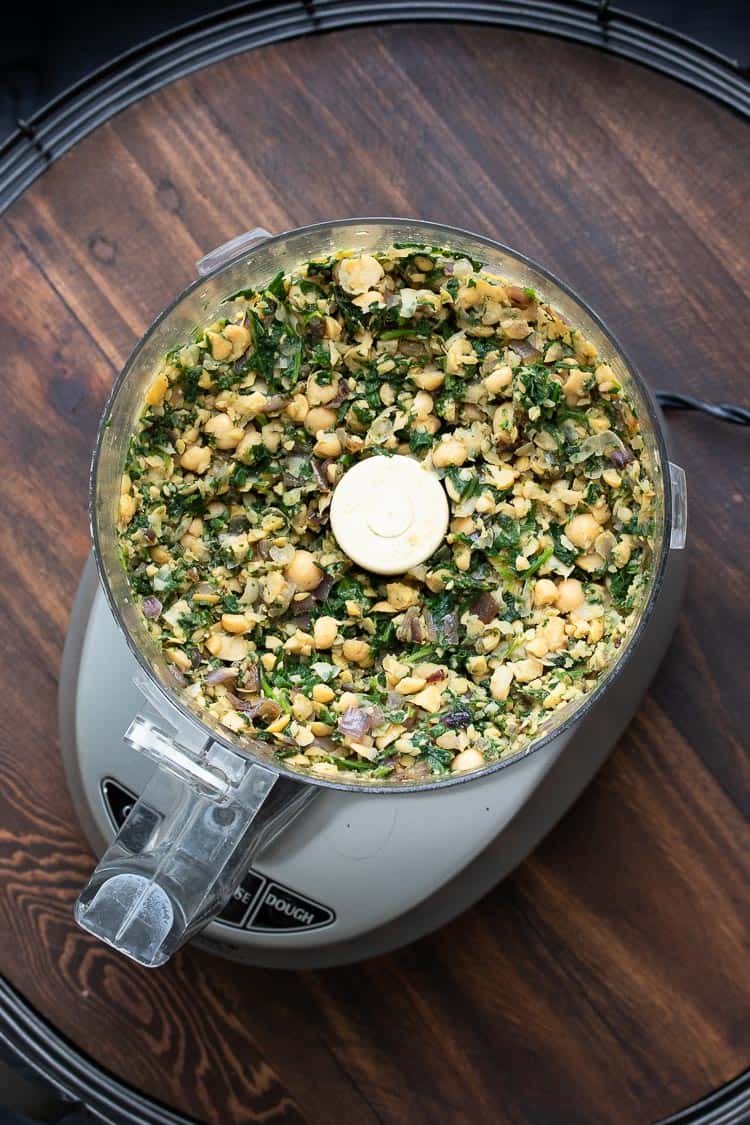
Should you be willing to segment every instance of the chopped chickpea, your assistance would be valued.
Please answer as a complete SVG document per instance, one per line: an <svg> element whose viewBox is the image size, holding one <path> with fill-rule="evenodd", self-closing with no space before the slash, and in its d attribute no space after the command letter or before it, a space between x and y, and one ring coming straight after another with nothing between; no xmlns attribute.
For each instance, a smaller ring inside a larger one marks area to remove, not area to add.
<svg viewBox="0 0 750 1125"><path fill-rule="evenodd" d="M559 584L557 591L557 608L563 613L569 613L581 606L585 602L585 597L582 585L577 579L568 578Z"/></svg>
<svg viewBox="0 0 750 1125"><path fill-rule="evenodd" d="M513 669L508 665L502 665L494 670L490 682L490 689L492 696L495 700L502 701L507 699L513 678Z"/></svg>
<svg viewBox="0 0 750 1125"><path fill-rule="evenodd" d="M207 471L211 462L212 454L210 447L194 445L187 448L180 458L180 464L186 471L201 475Z"/></svg>
<svg viewBox="0 0 750 1125"><path fill-rule="evenodd" d="M464 464L467 458L468 453L466 448L462 441L453 438L449 438L441 441L433 452L432 457L433 465L438 468L450 466L460 466Z"/></svg>
<svg viewBox="0 0 750 1125"><path fill-rule="evenodd" d="M316 649L320 650L329 649L333 646L338 632L338 624L334 617L326 616L321 616L315 621L313 629L313 636Z"/></svg>
<svg viewBox="0 0 750 1125"><path fill-rule="evenodd" d="M370 657L370 646L364 641L357 639L346 639L342 647L343 655L345 659L356 664L364 664L368 662Z"/></svg>
<svg viewBox="0 0 750 1125"><path fill-rule="evenodd" d="M585 551L593 545L594 541L600 532L600 526L591 514L585 513L573 517L566 525L565 532L567 537L574 546L581 548Z"/></svg>
<svg viewBox="0 0 750 1125"><path fill-rule="evenodd" d="M308 432L314 435L322 431L329 431L334 428L337 420L336 412L328 407L316 406L309 410L304 420L304 425Z"/></svg>
<svg viewBox="0 0 750 1125"><path fill-rule="evenodd" d="M213 436L215 440L215 444L218 449L226 450L236 448L244 435L242 428L235 426L227 414L221 413L215 415L207 421L204 427L205 432Z"/></svg>
<svg viewBox="0 0 750 1125"><path fill-rule="evenodd" d="M342 452L342 445L334 431L333 433L321 433L313 448L315 455L322 458L338 458Z"/></svg>
<svg viewBox="0 0 750 1125"><path fill-rule="evenodd" d="M558 594L557 588L554 582L548 579L540 579L535 582L533 597L534 606L541 607L552 605L556 602Z"/></svg>
<svg viewBox="0 0 750 1125"><path fill-rule="evenodd" d="M314 590L320 583L323 577L323 572L316 564L314 555L310 551L296 550L293 558L285 568L285 575L288 581L295 584L298 589L305 591Z"/></svg>
<svg viewBox="0 0 750 1125"><path fill-rule="evenodd" d="M476 770L480 769L486 764L484 756L478 749L470 747L455 756L451 765L451 772L455 773Z"/></svg>

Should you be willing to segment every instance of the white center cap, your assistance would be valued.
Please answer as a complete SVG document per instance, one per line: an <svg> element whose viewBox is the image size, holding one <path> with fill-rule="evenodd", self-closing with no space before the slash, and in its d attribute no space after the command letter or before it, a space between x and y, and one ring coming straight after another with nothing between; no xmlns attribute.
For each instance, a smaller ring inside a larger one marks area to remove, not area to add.
<svg viewBox="0 0 750 1125"><path fill-rule="evenodd" d="M413 458L397 455L391 457L373 456L354 465L344 476L334 492L331 505L331 527L339 546L355 563L375 573L386 574L402 573L427 559L440 545L448 529L449 511L447 497L438 478Z"/></svg>
<svg viewBox="0 0 750 1125"><path fill-rule="evenodd" d="M404 534L409 528L413 522L413 510L411 502L408 496L390 496L386 495L381 497L376 496L368 511L367 521L370 531L377 536L385 538L393 538Z"/></svg>

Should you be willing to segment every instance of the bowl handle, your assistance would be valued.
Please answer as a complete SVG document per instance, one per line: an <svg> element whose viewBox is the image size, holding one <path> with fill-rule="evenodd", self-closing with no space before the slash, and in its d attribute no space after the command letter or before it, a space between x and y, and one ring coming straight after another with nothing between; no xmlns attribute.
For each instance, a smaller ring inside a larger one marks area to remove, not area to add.
<svg viewBox="0 0 750 1125"><path fill-rule="evenodd" d="M672 519L670 545L671 550L683 550L686 544L688 511L687 506L687 490L686 475L683 468L669 461L669 472L672 506Z"/></svg>
<svg viewBox="0 0 750 1125"><path fill-rule="evenodd" d="M211 740L201 751L192 750L158 727L150 718L138 715L125 733L125 742L157 763L155 772L78 899L74 912L77 923L85 930L144 966L157 967L221 910L242 879L255 854L287 826L317 792L316 788L281 776L277 772Z"/></svg>
<svg viewBox="0 0 750 1125"><path fill-rule="evenodd" d="M196 262L196 270L201 277L207 275L270 238L272 234L263 228L259 227L241 234L210 251Z"/></svg>

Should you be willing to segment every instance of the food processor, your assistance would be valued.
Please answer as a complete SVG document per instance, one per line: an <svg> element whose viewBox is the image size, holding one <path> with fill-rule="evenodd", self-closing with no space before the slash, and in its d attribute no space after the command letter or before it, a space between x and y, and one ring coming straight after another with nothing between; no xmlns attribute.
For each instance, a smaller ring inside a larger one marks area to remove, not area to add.
<svg viewBox="0 0 750 1125"><path fill-rule="evenodd" d="M658 410L641 379L605 327L567 287L520 254L469 232L407 219L357 219L315 225L275 236L256 228L211 252L198 263L199 279L162 313L132 354L107 403L92 468L91 506L94 553L82 576L64 652L59 698L61 741L67 780L80 822L100 862L75 908L80 926L145 966L159 966L187 940L237 961L272 967L324 967L375 956L414 940L465 910L514 868L558 821L601 766L636 710L667 648L676 624L685 579L686 493L684 472L668 458ZM634 627L613 666L590 695L553 714L521 753L468 773L416 783L346 783L301 775L279 761L243 746L226 730L189 707L133 604L117 549L115 510L127 443L159 359L197 325L213 321L226 295L337 249L382 250L395 242L451 247L521 285L533 286L596 344L637 403L657 498L652 575Z"/></svg>

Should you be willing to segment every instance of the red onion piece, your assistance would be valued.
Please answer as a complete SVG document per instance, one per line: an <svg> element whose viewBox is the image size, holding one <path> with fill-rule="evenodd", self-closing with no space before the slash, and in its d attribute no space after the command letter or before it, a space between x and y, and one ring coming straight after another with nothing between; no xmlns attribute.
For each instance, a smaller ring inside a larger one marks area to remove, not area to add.
<svg viewBox="0 0 750 1125"><path fill-rule="evenodd" d="M338 728L341 733L355 739L359 739L368 734L382 721L382 714L376 707L367 711L361 708L352 707L346 709L340 717L338 723Z"/></svg>
<svg viewBox="0 0 750 1125"><path fill-rule="evenodd" d="M330 461L321 461L313 457L311 460L311 464L317 483L322 491L330 491L330 485L326 473L326 469Z"/></svg>
<svg viewBox="0 0 750 1125"><path fill-rule="evenodd" d="M254 693L260 691L260 671L257 664L252 664L247 667L240 685L243 691L250 693Z"/></svg>
<svg viewBox="0 0 750 1125"><path fill-rule="evenodd" d="M631 450L626 448L622 450L618 449L612 450L609 455L611 461L616 467L621 468L632 462L635 458Z"/></svg>
<svg viewBox="0 0 750 1125"><path fill-rule="evenodd" d="M205 684L212 686L223 684L236 680L238 673L237 669L230 667L221 667L223 668L214 669L208 672L205 677Z"/></svg>
<svg viewBox="0 0 750 1125"><path fill-rule="evenodd" d="M329 575L325 575L319 584L311 592L311 598L318 602L324 601L328 596L334 584L334 579Z"/></svg>
<svg viewBox="0 0 750 1125"><path fill-rule="evenodd" d="M533 358L536 359L541 356L541 350L529 342L525 339L521 340L515 339L511 341L511 348L525 360Z"/></svg>
<svg viewBox="0 0 750 1125"><path fill-rule="evenodd" d="M426 680L427 683L432 683L441 681L447 677L446 671L442 668L438 668L438 669L428 676Z"/></svg>
<svg viewBox="0 0 750 1125"><path fill-rule="evenodd" d="M283 410L289 405L291 400L287 397L276 395L268 398L265 403L263 409L263 414L269 414L278 413Z"/></svg>
<svg viewBox="0 0 750 1125"><path fill-rule="evenodd" d="M513 305L522 308L527 308L532 302L534 298L523 288L513 285L507 285L506 291Z"/></svg>
<svg viewBox="0 0 750 1125"><path fill-rule="evenodd" d="M476 598L471 607L471 612L475 615L485 624L489 624L498 616L499 608L494 598L488 592L484 591Z"/></svg>
<svg viewBox="0 0 750 1125"><path fill-rule="evenodd" d="M144 616L148 618L156 618L162 613L162 603L156 596L147 596L142 600L141 607Z"/></svg>
<svg viewBox="0 0 750 1125"><path fill-rule="evenodd" d="M264 721L272 721L277 718L281 713L281 708L276 701L266 698L252 702L243 700L233 694L230 697L233 707L237 710L243 713L251 720L258 717Z"/></svg>
<svg viewBox="0 0 750 1125"><path fill-rule="evenodd" d="M458 616L454 613L449 613L443 619L440 625L443 640L447 644L457 644L459 640L458 623Z"/></svg>

